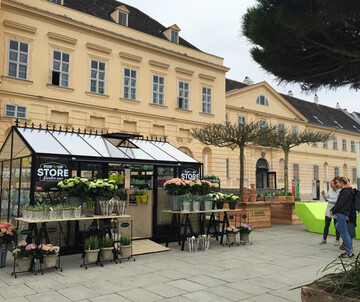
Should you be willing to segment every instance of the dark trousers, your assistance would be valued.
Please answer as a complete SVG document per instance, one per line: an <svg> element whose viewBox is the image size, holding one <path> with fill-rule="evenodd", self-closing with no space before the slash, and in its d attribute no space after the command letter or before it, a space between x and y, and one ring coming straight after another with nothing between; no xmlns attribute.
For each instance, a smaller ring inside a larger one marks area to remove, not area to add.
<svg viewBox="0 0 360 302"><path fill-rule="evenodd" d="M324 230L323 237L326 241L328 234L330 225L332 218L327 217L326 215L325 217L325 225ZM336 232L336 240L339 240L340 239L340 235L339 231L335 228ZM334 226L336 225L337 221L338 220L334 219Z"/></svg>

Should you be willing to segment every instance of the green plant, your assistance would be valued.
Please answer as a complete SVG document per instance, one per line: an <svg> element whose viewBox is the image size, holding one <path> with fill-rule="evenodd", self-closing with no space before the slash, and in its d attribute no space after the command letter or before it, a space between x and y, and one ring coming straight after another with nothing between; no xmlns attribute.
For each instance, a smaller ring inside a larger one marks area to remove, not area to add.
<svg viewBox="0 0 360 302"><path fill-rule="evenodd" d="M139 190L139 195L142 196L146 196L148 193L148 191L143 189L141 190Z"/></svg>
<svg viewBox="0 0 360 302"><path fill-rule="evenodd" d="M95 250L99 249L99 237L97 236L91 236L85 239L85 241L84 246L85 250Z"/></svg>
<svg viewBox="0 0 360 302"><path fill-rule="evenodd" d="M292 196L294 195L290 192L287 192L287 196Z"/></svg>
<svg viewBox="0 0 360 302"><path fill-rule="evenodd" d="M115 180L103 179L97 179L92 181L88 183L89 188L89 192L90 196L95 197L113 197L116 193L118 189L118 186Z"/></svg>
<svg viewBox="0 0 360 302"><path fill-rule="evenodd" d="M37 245L32 243L28 244L25 240L23 240L18 243L18 244L14 249L12 253L12 255L16 258L23 258L27 257L31 258L35 257L36 254L38 249Z"/></svg>
<svg viewBox="0 0 360 302"><path fill-rule="evenodd" d="M102 248L106 248L113 247L113 239L108 235L110 234L106 234L106 236L102 238L101 242L101 246Z"/></svg>
<svg viewBox="0 0 360 302"><path fill-rule="evenodd" d="M65 195L69 196L80 197L88 194L89 190L89 183L88 179L79 177L73 177L75 178L70 178L63 181L61 181L57 184L59 188L63 191Z"/></svg>
<svg viewBox="0 0 360 302"><path fill-rule="evenodd" d="M140 190L134 190L132 194L135 196L140 196Z"/></svg>
<svg viewBox="0 0 360 302"><path fill-rule="evenodd" d="M120 238L120 245L126 246L131 244L131 240L130 236L129 236L122 234Z"/></svg>
<svg viewBox="0 0 360 302"><path fill-rule="evenodd" d="M242 224L238 227L241 233L251 233L253 230L253 228L251 224Z"/></svg>
<svg viewBox="0 0 360 302"><path fill-rule="evenodd" d="M284 191L283 193L282 191L280 196L289 196L286 194L288 193Z"/></svg>
<svg viewBox="0 0 360 302"><path fill-rule="evenodd" d="M95 202L91 200L87 200L86 202L86 206L84 207L89 208L93 208L95 206Z"/></svg>
<svg viewBox="0 0 360 302"><path fill-rule="evenodd" d="M230 234L235 234L239 232L240 230L234 226L231 225L225 229L225 233Z"/></svg>

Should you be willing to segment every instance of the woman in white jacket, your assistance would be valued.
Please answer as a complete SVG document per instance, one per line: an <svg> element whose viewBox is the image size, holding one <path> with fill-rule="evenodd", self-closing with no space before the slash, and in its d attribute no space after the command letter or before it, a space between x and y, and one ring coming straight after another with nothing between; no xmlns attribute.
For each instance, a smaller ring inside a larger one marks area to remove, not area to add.
<svg viewBox="0 0 360 302"><path fill-rule="evenodd" d="M324 198L328 203L325 213L325 225L323 234L323 238L320 242L320 244L326 244L327 242L327 238L329 230L329 227L332 219L334 219L334 224L335 226L337 222L336 217L336 215L331 215L330 210L335 204L337 200L340 190L337 186L336 184L335 177L330 183L330 188L326 195L323 189L321 192ZM335 228L336 232L336 239L334 245L336 246L340 245L339 241L340 237L340 235L339 231Z"/></svg>

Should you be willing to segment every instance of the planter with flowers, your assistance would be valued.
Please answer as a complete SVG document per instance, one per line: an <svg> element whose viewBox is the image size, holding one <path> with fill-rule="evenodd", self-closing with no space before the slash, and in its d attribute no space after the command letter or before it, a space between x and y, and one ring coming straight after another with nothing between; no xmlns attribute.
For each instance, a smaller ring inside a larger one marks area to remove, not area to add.
<svg viewBox="0 0 360 302"><path fill-rule="evenodd" d="M171 209L171 210L176 211L180 211L181 209L179 199L178 201L179 196L186 194L190 192L190 181L186 180L183 180L179 178L174 178L167 181L163 184L163 187L167 194L170 195Z"/></svg>
<svg viewBox="0 0 360 302"><path fill-rule="evenodd" d="M253 230L253 228L251 224L242 224L239 226L240 234L240 242L245 244L246 243L250 242L249 239L249 235Z"/></svg>
<svg viewBox="0 0 360 302"><path fill-rule="evenodd" d="M40 252L43 257L43 261L45 268L54 268L58 265L56 265L57 261L57 258L59 254L60 248L59 246L54 246L51 244L42 244L38 246Z"/></svg>
<svg viewBox="0 0 360 302"><path fill-rule="evenodd" d="M227 243L231 245L236 243L236 235L239 231L239 229L234 226L231 225L225 229L225 231L227 238Z"/></svg>
<svg viewBox="0 0 360 302"><path fill-rule="evenodd" d="M83 198L89 194L89 183L88 179L79 177L72 177L74 178L69 178L63 181L60 181L57 185L68 199L69 204L77 205L78 206L82 205L83 201Z"/></svg>
<svg viewBox="0 0 360 302"><path fill-rule="evenodd" d="M37 245L32 243L28 244L25 240L21 241L20 241L13 251L13 255L16 260L16 264L18 269L18 271L22 272L27 271L30 269L32 259L36 256L37 250Z"/></svg>
<svg viewBox="0 0 360 302"><path fill-rule="evenodd" d="M98 215L101 213L100 206L100 201L104 201L109 200L115 195L118 189L118 186L115 180L101 179L96 179L96 180L89 182L89 193L91 197L95 199L95 214Z"/></svg>
<svg viewBox="0 0 360 302"><path fill-rule="evenodd" d="M9 245L14 241L16 232L16 227L9 222L0 222L0 268L4 267L6 263L7 254L8 248Z"/></svg>
<svg viewBox="0 0 360 302"><path fill-rule="evenodd" d="M236 206L239 201L239 196L238 196L234 194L229 194L224 196L225 198L225 202L229 203L229 209L233 210L236 209Z"/></svg>
<svg viewBox="0 0 360 302"><path fill-rule="evenodd" d="M210 196L216 204L217 209L223 209L224 202L225 198L225 194L218 192L214 193L211 193L207 195Z"/></svg>

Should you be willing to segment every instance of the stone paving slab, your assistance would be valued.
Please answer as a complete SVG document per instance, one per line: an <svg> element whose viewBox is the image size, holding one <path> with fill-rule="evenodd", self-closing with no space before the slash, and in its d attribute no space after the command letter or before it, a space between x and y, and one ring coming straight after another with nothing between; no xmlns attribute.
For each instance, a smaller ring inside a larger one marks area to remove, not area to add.
<svg viewBox="0 0 360 302"><path fill-rule="evenodd" d="M181 251L177 243L170 243L171 252L136 256L136 261L125 261L121 263L106 263L103 267L90 265L87 270L80 268L80 255L62 256L61 263L63 271L45 271L45 275L19 274L17 279L11 276L13 260L9 253L6 267L0 270L0 301L20 302L25 301L80 301L149 302L153 301L180 302L197 301L195 302L228 301L266 302L301 301L300 289L292 290L290 289L308 283L321 276L321 270L341 253L338 247L333 245L333 238L329 236L327 245L318 245L322 235L308 232L304 226L274 225L270 228L256 229L250 236L253 245L227 247L212 239L209 251L191 252ZM360 241L354 240L354 252L360 251Z"/></svg>

